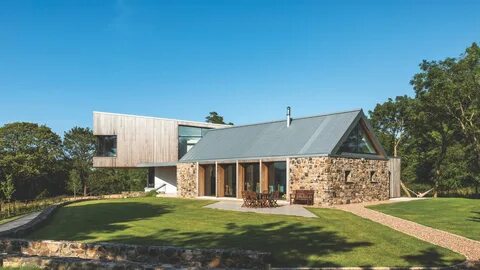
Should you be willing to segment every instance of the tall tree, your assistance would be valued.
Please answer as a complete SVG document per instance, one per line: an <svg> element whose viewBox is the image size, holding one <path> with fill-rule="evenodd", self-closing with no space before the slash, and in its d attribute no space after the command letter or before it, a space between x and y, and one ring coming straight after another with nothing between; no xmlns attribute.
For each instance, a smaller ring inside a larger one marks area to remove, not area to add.
<svg viewBox="0 0 480 270"><path fill-rule="evenodd" d="M56 173L61 170L60 165L62 164L63 154L60 137L45 126L32 123L20 122L7 124L0 128L0 178L6 182L6 174L12 177L16 192L13 197L22 198L31 198L36 196L43 190L48 189L51 181Z"/></svg>
<svg viewBox="0 0 480 270"><path fill-rule="evenodd" d="M398 156L398 150L401 143L406 135L406 127L409 119L412 115L412 99L406 96L397 96L394 100L390 98L382 104L377 104L373 111L369 111L370 119L373 127L377 132L378 136L389 154L393 154L394 158Z"/></svg>
<svg viewBox="0 0 480 270"><path fill-rule="evenodd" d="M435 102L441 111L447 115L451 120L452 128L460 131L467 145L467 147L473 154L471 167L477 181L477 188L480 181L480 72L480 49L478 45L474 43L458 58L450 58L440 61L428 61L424 60L420 66L421 71L415 75L411 82L418 98L428 99Z"/></svg>
<svg viewBox="0 0 480 270"><path fill-rule="evenodd" d="M66 155L72 162L72 166L78 175L82 184L83 188L83 193L85 197L87 195L88 183L89 176L91 172L92 168L92 162L95 150L95 138L92 131L89 128L75 127L64 133L64 148Z"/></svg>
<svg viewBox="0 0 480 270"><path fill-rule="evenodd" d="M216 112L210 112L208 116L205 117L206 121L206 122L210 123L221 124L226 124L228 123L224 122L224 117L220 115ZM233 123L231 122L229 122L228 125L233 125Z"/></svg>

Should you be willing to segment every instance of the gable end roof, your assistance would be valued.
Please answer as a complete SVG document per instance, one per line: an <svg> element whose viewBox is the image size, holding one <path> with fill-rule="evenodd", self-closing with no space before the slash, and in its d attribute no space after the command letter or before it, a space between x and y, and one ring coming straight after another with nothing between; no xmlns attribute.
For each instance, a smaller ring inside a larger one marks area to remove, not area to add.
<svg viewBox="0 0 480 270"><path fill-rule="evenodd" d="M285 120L217 129L208 131L202 139L182 158L179 162L192 162L237 159L249 159L271 157L296 156L317 156L335 155L337 149L346 138L353 127L363 118L367 128L371 128L362 110L354 110L343 112L307 117L292 119L291 126L287 127ZM380 154L385 153L373 134L372 140Z"/></svg>

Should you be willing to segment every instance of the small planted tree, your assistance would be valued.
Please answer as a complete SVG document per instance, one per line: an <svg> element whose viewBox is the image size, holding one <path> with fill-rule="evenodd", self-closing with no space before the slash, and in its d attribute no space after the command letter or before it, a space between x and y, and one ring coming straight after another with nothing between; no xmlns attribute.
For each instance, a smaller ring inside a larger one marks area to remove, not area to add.
<svg viewBox="0 0 480 270"><path fill-rule="evenodd" d="M15 191L15 187L13 182L13 178L11 174L7 174L6 176L6 180L0 183L0 189L6 201L9 202L11 201L13 194Z"/></svg>
<svg viewBox="0 0 480 270"><path fill-rule="evenodd" d="M67 189L73 193L74 197L81 191L82 185L82 181L81 181L79 173L75 170L71 170L69 174L69 178L67 184Z"/></svg>

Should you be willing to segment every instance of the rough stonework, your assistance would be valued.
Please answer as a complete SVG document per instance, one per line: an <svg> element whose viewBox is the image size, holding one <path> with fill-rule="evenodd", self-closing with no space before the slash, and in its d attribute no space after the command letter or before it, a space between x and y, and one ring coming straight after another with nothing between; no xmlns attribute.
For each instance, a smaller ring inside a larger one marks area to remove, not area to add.
<svg viewBox="0 0 480 270"><path fill-rule="evenodd" d="M197 173L197 167L196 163L178 163L177 166L177 187L180 197L188 198L192 198L196 197L198 193L197 190L197 185L196 181Z"/></svg>
<svg viewBox="0 0 480 270"><path fill-rule="evenodd" d="M0 252L8 254L15 254L23 256L37 256L47 258L74 258L88 260L94 260L104 262L117 262L150 264L154 265L163 264L168 264L178 267L219 268L230 268L263 269L267 264L270 253L232 249L195 249L166 246L149 246L107 243L97 243L93 244L65 241L32 241L20 239L0 239Z"/></svg>
<svg viewBox="0 0 480 270"><path fill-rule="evenodd" d="M340 204L356 203L370 201L387 200L389 197L389 180L387 164L386 160L361 159L351 158L316 157L309 157L305 158L291 158L289 164L289 190L307 189L315 191L314 204L318 206L326 206Z"/></svg>

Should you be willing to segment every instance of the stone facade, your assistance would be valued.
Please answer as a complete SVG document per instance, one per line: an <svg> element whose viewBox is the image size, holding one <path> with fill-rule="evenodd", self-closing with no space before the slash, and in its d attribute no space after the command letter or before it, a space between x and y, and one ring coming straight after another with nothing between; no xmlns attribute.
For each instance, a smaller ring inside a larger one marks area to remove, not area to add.
<svg viewBox="0 0 480 270"><path fill-rule="evenodd" d="M178 163L177 166L177 185L178 193L180 197L188 198L192 198L196 197L198 193L197 190L197 167L196 163Z"/></svg>
<svg viewBox="0 0 480 270"><path fill-rule="evenodd" d="M389 177L387 164L386 160L363 159L331 157L308 157L304 158L291 158L289 162L289 190L306 189L315 191L314 205L324 206L372 201L385 200L389 199Z"/></svg>
<svg viewBox="0 0 480 270"><path fill-rule="evenodd" d="M123 263L129 264L132 268L128 267L127 269L144 269L139 267L134 267L136 263L156 265L161 264L169 264L176 268L184 267L193 268L224 268L247 269L264 269L267 265L268 261L270 257L270 253L246 250L230 249L196 249L167 246L149 246L107 243L91 243L93 244L65 241L32 241L20 239L0 239L0 252L7 254L25 256L35 256L46 258L48 262L55 258L66 258L56 263L65 266L76 261L76 265L84 260L95 260L99 263L104 262L108 262ZM21 260L17 259L12 261L10 265L20 264ZM76 269L98 269L95 267L91 268L73 268ZM44 264L40 261L33 264L40 265ZM126 269L124 268L114 268L117 269ZM72 261L73 257L77 259Z"/></svg>

